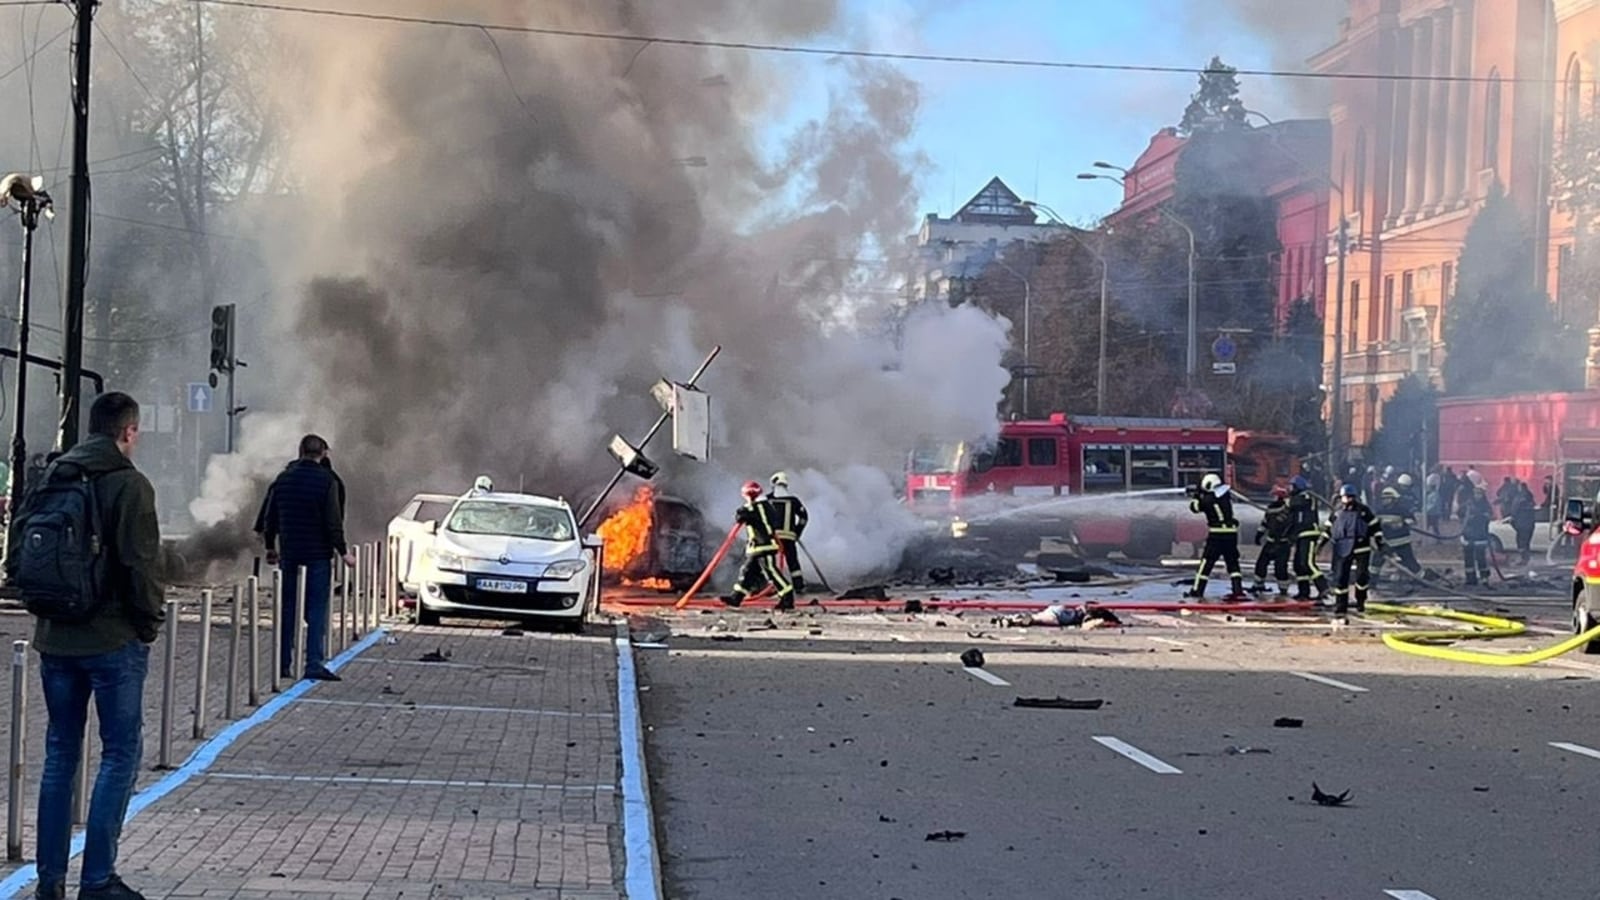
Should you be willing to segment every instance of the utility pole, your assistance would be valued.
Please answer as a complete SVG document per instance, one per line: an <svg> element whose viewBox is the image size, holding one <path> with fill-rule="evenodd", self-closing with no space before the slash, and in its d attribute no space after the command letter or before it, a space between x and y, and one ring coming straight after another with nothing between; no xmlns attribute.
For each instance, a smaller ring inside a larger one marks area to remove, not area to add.
<svg viewBox="0 0 1600 900"><path fill-rule="evenodd" d="M88 243L90 192L88 154L92 24L94 10L100 0L74 0L76 24L72 102L74 136L70 189L67 293L62 308L62 329L63 339L59 428L55 448L64 451L78 443L81 414L81 379ZM20 372L26 364L19 364Z"/></svg>
<svg viewBox="0 0 1600 900"><path fill-rule="evenodd" d="M1331 395L1329 417L1330 426L1328 463L1330 476L1337 476L1342 461L1339 455L1343 405L1342 388L1344 345L1345 272L1348 243L1348 222L1342 192L1340 198L1340 219L1337 238L1336 286L1333 336L1334 340Z"/></svg>

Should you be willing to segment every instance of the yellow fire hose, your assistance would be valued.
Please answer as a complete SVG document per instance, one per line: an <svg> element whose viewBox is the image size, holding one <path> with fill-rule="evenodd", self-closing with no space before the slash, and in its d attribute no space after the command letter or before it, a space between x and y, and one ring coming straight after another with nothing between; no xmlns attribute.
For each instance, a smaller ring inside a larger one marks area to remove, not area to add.
<svg viewBox="0 0 1600 900"><path fill-rule="evenodd" d="M1522 635L1527 629L1523 623L1501 617L1470 613L1438 607L1422 607L1369 603L1366 608L1370 612L1397 615L1418 615L1464 622L1480 627L1473 629L1425 631L1383 634L1383 642L1392 649L1413 655L1456 662L1501 666L1522 666L1544 661L1562 655L1600 638L1600 626L1545 648L1520 653L1504 654L1458 649L1441 645L1464 640L1485 640Z"/></svg>

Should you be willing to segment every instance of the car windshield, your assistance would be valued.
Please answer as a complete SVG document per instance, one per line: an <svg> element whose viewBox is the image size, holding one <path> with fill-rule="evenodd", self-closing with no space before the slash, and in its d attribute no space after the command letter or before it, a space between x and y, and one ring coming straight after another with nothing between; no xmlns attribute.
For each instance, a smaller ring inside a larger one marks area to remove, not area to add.
<svg viewBox="0 0 1600 900"><path fill-rule="evenodd" d="M911 457L911 473L916 474L954 474L957 470L964 447L961 442L934 442L926 441L918 444Z"/></svg>
<svg viewBox="0 0 1600 900"><path fill-rule="evenodd" d="M449 531L460 534L499 535L519 538L558 541L573 540L575 529L570 511L561 508L519 503L483 501L464 501L458 504L447 525Z"/></svg>

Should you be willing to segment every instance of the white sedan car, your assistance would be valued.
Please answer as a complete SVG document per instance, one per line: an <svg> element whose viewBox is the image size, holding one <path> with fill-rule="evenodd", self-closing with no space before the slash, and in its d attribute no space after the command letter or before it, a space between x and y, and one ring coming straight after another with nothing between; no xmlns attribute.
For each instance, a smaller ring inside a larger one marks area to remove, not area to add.
<svg viewBox="0 0 1600 900"><path fill-rule="evenodd" d="M398 542L398 580L416 596L417 622L434 626L446 615L555 620L579 631L595 590L594 551L581 540L572 510L564 501L528 494L475 491L453 499L443 513L440 495L418 495L391 524L391 536ZM438 518L421 518L430 505Z"/></svg>

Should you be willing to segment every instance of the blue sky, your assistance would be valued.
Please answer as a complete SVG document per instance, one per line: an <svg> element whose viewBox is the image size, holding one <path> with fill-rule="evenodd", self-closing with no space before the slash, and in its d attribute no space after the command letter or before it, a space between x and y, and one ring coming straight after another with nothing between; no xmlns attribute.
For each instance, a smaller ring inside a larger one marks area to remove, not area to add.
<svg viewBox="0 0 1600 900"><path fill-rule="evenodd" d="M916 143L933 163L922 182L919 212L951 213L997 174L1022 196L1049 204L1070 222L1093 220L1113 208L1120 196L1113 183L1077 181L1076 174L1098 159L1129 166L1158 128L1176 123L1195 85L1195 75L1106 73L909 62L901 68L923 87ZM1314 0L1315 13L1296 0L846 0L865 25L855 41L875 48L972 55L1203 67L1214 53L1241 68L1302 68L1306 53L1335 42L1340 0ZM1324 113L1320 99L1304 95L1305 82L1246 77L1242 92L1247 105L1275 118ZM1282 32L1276 40L1259 33L1274 26Z"/></svg>

